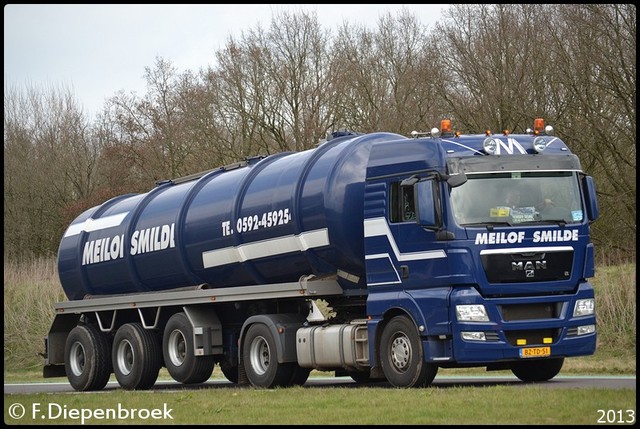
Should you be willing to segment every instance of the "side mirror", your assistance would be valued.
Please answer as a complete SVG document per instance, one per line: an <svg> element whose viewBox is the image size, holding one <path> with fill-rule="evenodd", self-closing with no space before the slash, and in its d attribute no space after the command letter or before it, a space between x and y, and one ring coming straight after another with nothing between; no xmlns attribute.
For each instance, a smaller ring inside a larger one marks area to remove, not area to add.
<svg viewBox="0 0 640 429"><path fill-rule="evenodd" d="M419 178L415 175L412 176L403 180L402 181L400 184L401 187L412 186L416 184L418 182Z"/></svg>
<svg viewBox="0 0 640 429"><path fill-rule="evenodd" d="M587 216L590 222L595 221L599 216L599 209L595 187L595 183L592 176L584 176L583 179L583 184L584 194L587 211Z"/></svg>
<svg viewBox="0 0 640 429"><path fill-rule="evenodd" d="M447 183L451 188L454 188L463 184L467 182L467 177L465 173L464 172L460 172L460 173L448 176Z"/></svg>
<svg viewBox="0 0 640 429"><path fill-rule="evenodd" d="M426 228L435 229L439 228L436 207L436 197L432 180L426 180L415 183L414 192L417 197L417 214L418 224Z"/></svg>

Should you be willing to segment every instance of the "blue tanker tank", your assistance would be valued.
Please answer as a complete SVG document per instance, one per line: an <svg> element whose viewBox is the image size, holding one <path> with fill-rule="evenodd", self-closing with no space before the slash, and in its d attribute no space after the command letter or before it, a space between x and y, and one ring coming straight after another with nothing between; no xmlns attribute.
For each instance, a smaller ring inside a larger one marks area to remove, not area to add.
<svg viewBox="0 0 640 429"><path fill-rule="evenodd" d="M375 133L364 135L348 135L332 139L311 150L278 154L216 169L193 179L166 181L144 194L130 194L117 197L84 212L73 221L62 238L58 256L58 268L62 286L69 300L77 300L89 295L104 295L165 290L203 284L213 287L224 287L297 281L303 275L314 274L320 276L336 273L346 295L366 295L363 234L363 200L365 179L371 146L378 141L407 139L399 134Z"/></svg>

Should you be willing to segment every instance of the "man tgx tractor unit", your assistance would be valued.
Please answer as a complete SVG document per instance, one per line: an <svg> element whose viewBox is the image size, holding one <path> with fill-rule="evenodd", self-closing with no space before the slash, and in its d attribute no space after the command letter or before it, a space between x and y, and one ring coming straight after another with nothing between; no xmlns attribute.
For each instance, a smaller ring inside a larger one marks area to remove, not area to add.
<svg viewBox="0 0 640 429"><path fill-rule="evenodd" d="M163 181L147 193L122 195L84 212L71 223L61 241L58 258L59 277L68 300L55 304L55 317L45 341L44 377L66 375L76 391L103 389L112 372L123 389L144 389L153 386L162 367L179 383L199 383L209 379L216 364L229 381L264 388L305 383L312 368L350 376L356 381L386 380L395 387L429 386L439 368L480 367L511 370L522 381L545 381L559 374L565 358L593 354L597 343L594 291L587 279L594 276L594 247L590 240L590 225L599 215L593 179L582 171L578 157L540 120L523 134L460 135L447 119L428 133L414 133L411 138L391 133L339 133L311 150L258 157L184 178Z"/></svg>

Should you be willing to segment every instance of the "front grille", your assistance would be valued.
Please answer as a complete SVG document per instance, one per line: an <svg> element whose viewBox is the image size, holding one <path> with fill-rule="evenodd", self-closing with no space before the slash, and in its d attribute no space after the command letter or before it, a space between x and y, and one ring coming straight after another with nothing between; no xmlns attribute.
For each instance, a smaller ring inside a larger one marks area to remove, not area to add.
<svg viewBox="0 0 640 429"><path fill-rule="evenodd" d="M489 253L481 255L482 264L489 282L494 283L538 282L543 281L565 280L570 278L574 254L572 249L553 252L547 251L543 252L511 253Z"/></svg>
<svg viewBox="0 0 640 429"><path fill-rule="evenodd" d="M488 331L486 332L485 333L485 337L487 342L495 342L499 341L499 336L497 332L493 331Z"/></svg>
<svg viewBox="0 0 640 429"><path fill-rule="evenodd" d="M556 319L560 317L562 307L562 303L556 303L523 304L511 305L503 305L499 307L503 321L535 320L540 319Z"/></svg>

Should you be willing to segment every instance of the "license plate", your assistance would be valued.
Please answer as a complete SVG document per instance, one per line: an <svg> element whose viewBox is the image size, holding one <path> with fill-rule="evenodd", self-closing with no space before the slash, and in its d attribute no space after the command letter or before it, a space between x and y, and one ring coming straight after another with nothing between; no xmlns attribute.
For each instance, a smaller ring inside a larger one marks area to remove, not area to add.
<svg viewBox="0 0 640 429"><path fill-rule="evenodd" d="M528 358L545 357L551 355L551 347L534 347L532 348L523 348L519 350L519 354L521 358Z"/></svg>

